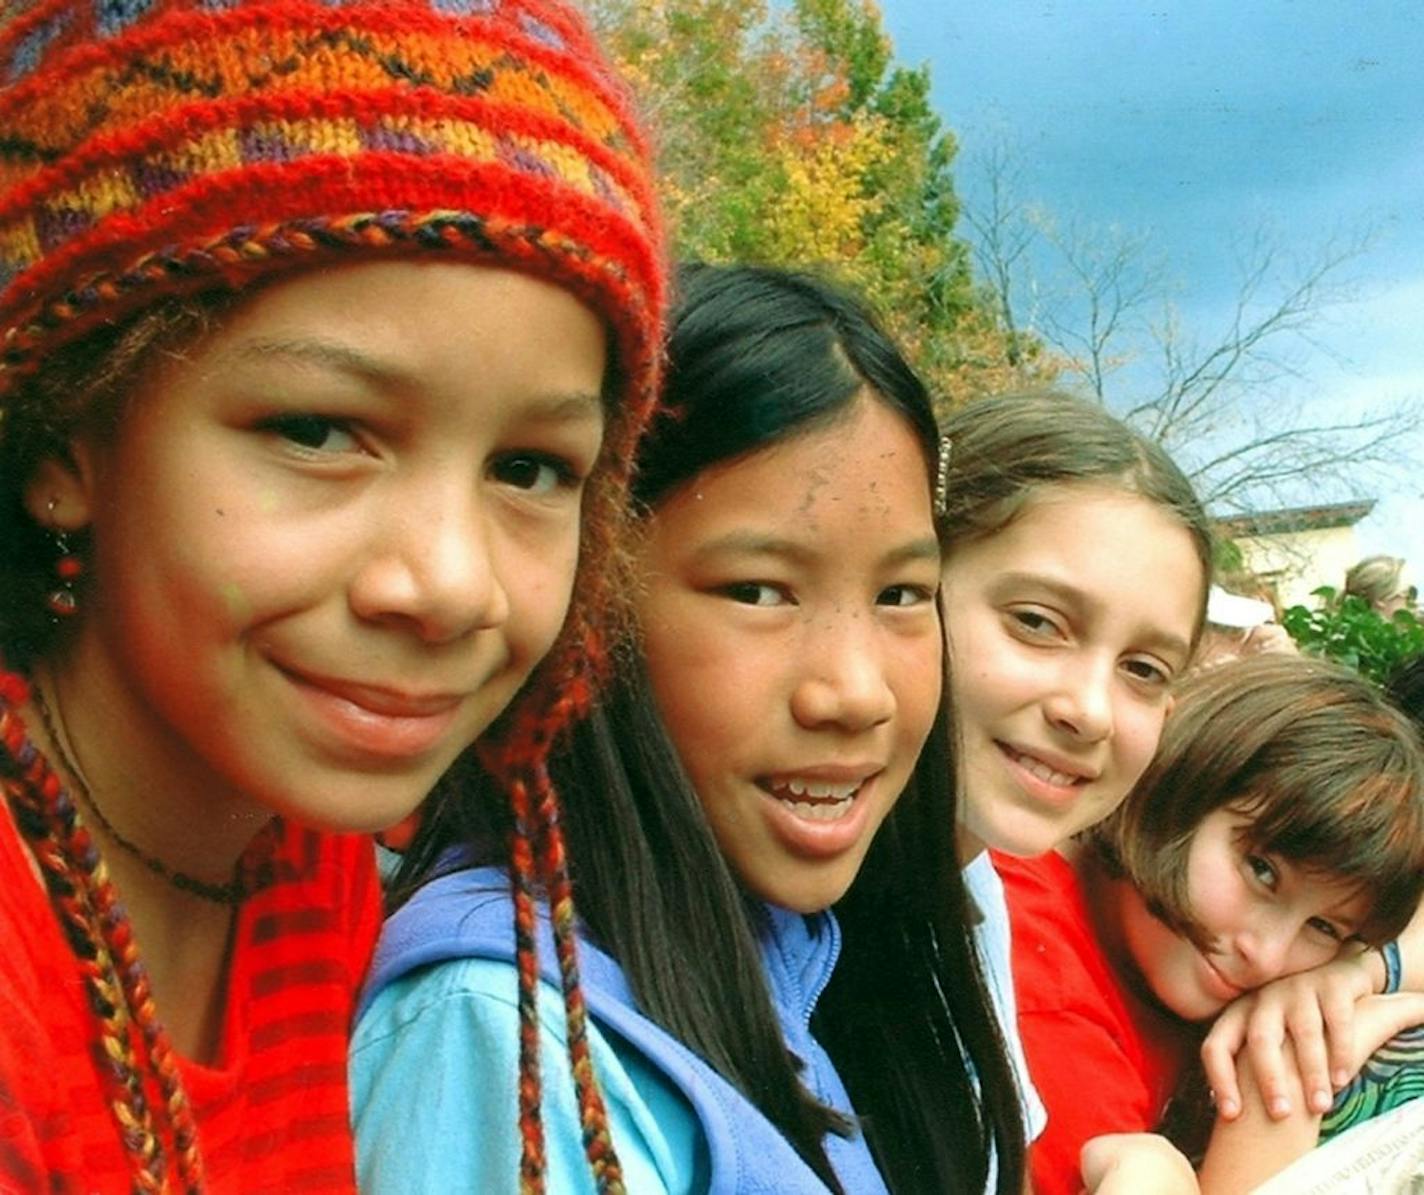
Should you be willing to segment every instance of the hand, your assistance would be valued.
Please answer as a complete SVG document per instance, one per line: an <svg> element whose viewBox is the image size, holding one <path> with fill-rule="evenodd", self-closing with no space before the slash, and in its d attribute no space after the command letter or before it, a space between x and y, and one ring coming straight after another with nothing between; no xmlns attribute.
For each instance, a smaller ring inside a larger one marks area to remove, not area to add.
<svg viewBox="0 0 1424 1195"><path fill-rule="evenodd" d="M1201 1046L1201 1055L1207 1081L1215 1097L1217 1114L1228 1121L1236 1118L1242 1109L1236 1054L1247 1048L1261 1095L1271 1116L1278 1120L1290 1114L1290 1068L1299 1067L1299 1077L1310 1111L1322 1114L1330 1108L1334 1090L1344 1086L1357 1069L1353 1023L1358 1002L1373 993L1376 979L1366 951L1273 982L1236 1000L1222 1012ZM1287 1056L1287 1041L1294 1047L1294 1059Z"/></svg>
<svg viewBox="0 0 1424 1195"><path fill-rule="evenodd" d="M1372 986L1367 963L1360 966L1366 978L1350 980L1346 964L1360 960L1342 959L1323 967L1282 980L1237 1001L1224 1012L1202 1047L1203 1061L1221 1118L1231 1121L1242 1111L1235 1054L1239 1049L1241 1024L1250 1023L1244 1037L1259 1094L1270 1116L1279 1121L1292 1113L1291 1090L1302 1090L1309 1111L1318 1115L1330 1110L1334 1089L1343 1088L1377 1049L1403 1030L1424 1022L1424 993L1402 992L1387 996L1370 994ZM1366 994L1343 1002L1352 985L1363 983ZM1227 1046L1234 1038L1238 1040L1234 1050Z"/></svg>
<svg viewBox="0 0 1424 1195"><path fill-rule="evenodd" d="M1155 1134L1138 1133L1134 1134L1108 1134L1091 1139L1083 1146L1080 1156L1080 1168L1088 1195L1113 1195L1118 1192L1131 1193L1152 1192L1156 1195L1198 1195L1199 1189L1196 1177L1187 1159L1164 1138Z"/></svg>

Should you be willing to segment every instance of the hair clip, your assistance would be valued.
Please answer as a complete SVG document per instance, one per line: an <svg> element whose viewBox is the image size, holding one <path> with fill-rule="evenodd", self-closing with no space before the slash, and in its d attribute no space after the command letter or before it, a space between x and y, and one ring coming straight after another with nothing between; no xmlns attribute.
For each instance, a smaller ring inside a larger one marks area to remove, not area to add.
<svg viewBox="0 0 1424 1195"><path fill-rule="evenodd" d="M947 515L949 470L952 441L951 436L945 435L940 438L934 492L934 514L938 519Z"/></svg>

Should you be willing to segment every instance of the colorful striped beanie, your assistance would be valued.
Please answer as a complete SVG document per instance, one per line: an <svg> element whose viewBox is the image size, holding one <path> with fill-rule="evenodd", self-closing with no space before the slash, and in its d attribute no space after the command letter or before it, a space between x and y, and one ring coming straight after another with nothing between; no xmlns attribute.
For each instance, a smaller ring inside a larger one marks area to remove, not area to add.
<svg viewBox="0 0 1424 1195"><path fill-rule="evenodd" d="M0 437L5 434L5 411L52 355L101 326L118 326L166 297L243 285L273 273L362 257L425 254L528 271L570 289L601 316L608 328L620 394L606 431L601 479L589 491L574 608L561 639L483 756L508 782L517 830L512 859L520 933L523 1184L527 1191L543 1186L532 901L541 886L550 899L564 980L570 1046L589 1155L602 1190L622 1185L588 1058L573 941L573 918L555 798L542 760L553 735L588 706L604 653L611 570L635 440L652 412L658 383L666 269L648 146L627 96L577 12L556 0L0 0Z"/></svg>

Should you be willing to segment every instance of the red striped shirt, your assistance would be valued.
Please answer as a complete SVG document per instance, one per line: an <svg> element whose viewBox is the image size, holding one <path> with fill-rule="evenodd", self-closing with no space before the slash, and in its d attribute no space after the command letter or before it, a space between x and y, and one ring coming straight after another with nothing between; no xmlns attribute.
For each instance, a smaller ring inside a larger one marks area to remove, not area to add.
<svg viewBox="0 0 1424 1195"><path fill-rule="evenodd" d="M369 837L322 834L280 824L274 825L276 882L249 897L238 912L221 1043L213 1066L181 1062L186 1089L195 1109L209 1188L215 1192L355 1192L345 1056L355 1001L380 925L379 891ZM77 966L5 809L0 806L0 1191L126 1192L131 1172L89 1050L96 1033Z"/></svg>

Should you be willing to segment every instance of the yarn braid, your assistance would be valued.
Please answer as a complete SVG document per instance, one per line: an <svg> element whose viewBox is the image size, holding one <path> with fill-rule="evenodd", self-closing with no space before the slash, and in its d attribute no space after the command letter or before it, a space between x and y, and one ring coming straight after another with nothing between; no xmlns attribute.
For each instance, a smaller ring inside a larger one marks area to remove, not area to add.
<svg viewBox="0 0 1424 1195"><path fill-rule="evenodd" d="M588 710L596 681L607 663L601 636L586 628L580 636L566 638L564 648L552 654L558 682L544 688L541 709L529 704L520 710L508 738L496 743L481 743L480 753L487 767L505 778L513 820L510 850L520 1031L519 1121L522 1195L543 1195L545 1166L537 1001L539 970L535 904L536 889L547 896L565 1013L567 1054L574 1084L585 1155L600 1195L623 1195L626 1189L610 1130L607 1111L596 1077L588 1041L587 1014L577 963L577 921L557 797L545 760L554 737Z"/></svg>
<svg viewBox="0 0 1424 1195"><path fill-rule="evenodd" d="M158 1089L183 1191L195 1195L203 1190L203 1172L194 1117L179 1075L171 1042L156 1014L152 994L132 930L106 866L65 785L27 733L17 708L28 698L27 681L14 673L0 673L0 737L17 774L4 780L7 799L41 869L52 902L83 976L96 1022L95 1062L110 1089L110 1105L122 1144L134 1167L133 1192L168 1192L167 1155L143 1086L146 1077L152 1077ZM132 1035L136 1027L145 1049L142 1061L135 1055Z"/></svg>

